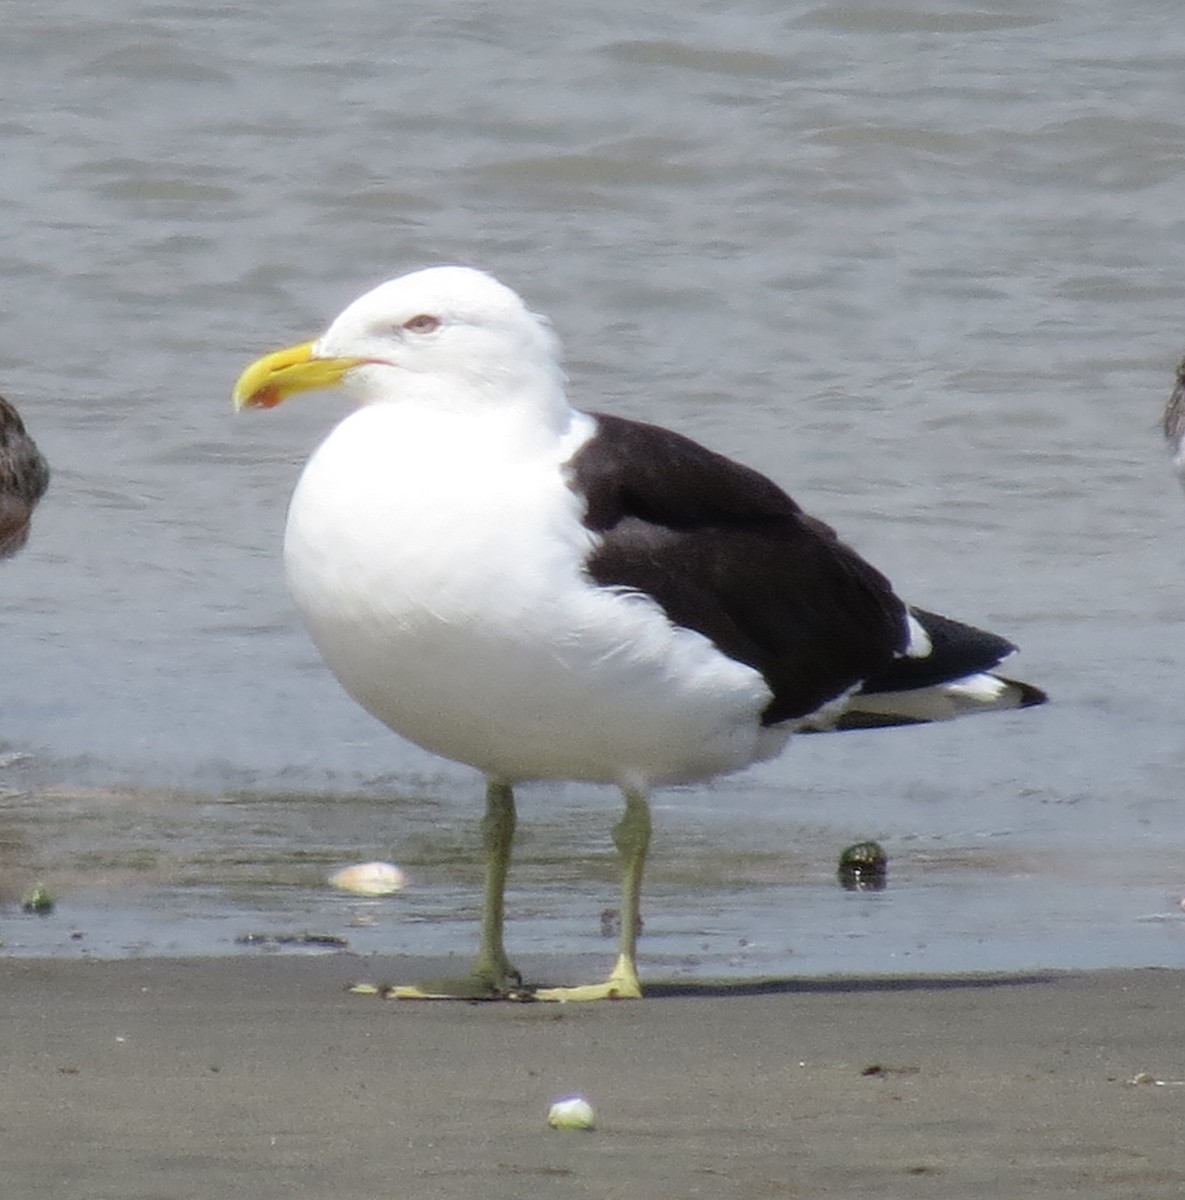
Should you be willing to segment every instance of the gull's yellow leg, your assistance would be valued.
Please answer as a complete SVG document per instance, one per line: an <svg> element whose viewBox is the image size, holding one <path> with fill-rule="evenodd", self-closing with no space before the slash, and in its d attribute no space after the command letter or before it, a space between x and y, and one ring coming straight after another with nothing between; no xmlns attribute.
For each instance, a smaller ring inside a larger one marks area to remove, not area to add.
<svg viewBox="0 0 1185 1200"><path fill-rule="evenodd" d="M483 845L486 853L486 869L481 936L478 958L472 973L478 979L489 982L493 990L500 992L521 985L521 977L506 955L503 939L505 890L509 869L516 826L516 809L512 788L507 784L490 780L487 789L487 808L482 824Z"/></svg>
<svg viewBox="0 0 1185 1200"><path fill-rule="evenodd" d="M641 999L642 993L636 970L636 949L640 918L641 887L652 827L649 805L644 794L631 789L625 792L626 810L612 833L622 862L621 932L618 958L608 979L602 984L577 987L540 988L535 990L534 999L548 1001L580 1001L606 999Z"/></svg>
<svg viewBox="0 0 1185 1200"><path fill-rule="evenodd" d="M486 809L481 828L486 860L486 873L480 947L477 961L469 976L462 979L427 981L422 984L383 989L381 994L396 999L498 999L512 997L521 987L521 977L508 958L503 945L504 897L516 824L516 812L513 791L509 784L491 780L487 785Z"/></svg>

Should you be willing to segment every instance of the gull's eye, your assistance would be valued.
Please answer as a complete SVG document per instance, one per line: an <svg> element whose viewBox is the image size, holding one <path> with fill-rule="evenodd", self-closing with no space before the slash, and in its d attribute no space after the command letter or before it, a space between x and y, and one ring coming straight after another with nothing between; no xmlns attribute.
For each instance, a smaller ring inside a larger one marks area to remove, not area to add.
<svg viewBox="0 0 1185 1200"><path fill-rule="evenodd" d="M403 328L408 331L419 334L425 334L433 332L440 327L441 323L439 318L429 314L419 314L403 323Z"/></svg>

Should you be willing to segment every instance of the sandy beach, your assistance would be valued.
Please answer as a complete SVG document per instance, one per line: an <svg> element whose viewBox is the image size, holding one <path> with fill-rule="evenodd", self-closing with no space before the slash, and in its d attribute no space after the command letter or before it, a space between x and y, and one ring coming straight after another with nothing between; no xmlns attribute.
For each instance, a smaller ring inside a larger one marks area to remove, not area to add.
<svg viewBox="0 0 1185 1200"><path fill-rule="evenodd" d="M1185 1040L1180 1035L1185 972L1154 970L1004 977L778 980L732 985L652 983L645 1001L588 1005L409 1003L351 996L342 989L351 978L413 979L442 973L440 962L273 955L260 958L3 963L5 1073L0 1110L5 1198L52 1196L57 1200L368 1199L375 1197L593 1198L942 1197L1179 1197L1185 1190ZM553 1132L546 1123L551 1102L570 1093L584 1095L597 1107L598 1127L592 1132ZM550 962L525 964L542 975L594 967Z"/></svg>

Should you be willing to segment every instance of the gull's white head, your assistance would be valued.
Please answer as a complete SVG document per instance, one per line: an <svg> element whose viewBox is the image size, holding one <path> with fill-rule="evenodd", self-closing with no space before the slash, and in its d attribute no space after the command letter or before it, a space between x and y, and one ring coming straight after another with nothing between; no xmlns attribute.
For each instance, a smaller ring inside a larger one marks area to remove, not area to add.
<svg viewBox="0 0 1185 1200"><path fill-rule="evenodd" d="M472 405L497 397L553 399L561 393L557 342L545 320L529 311L516 293L482 271L457 265L421 270L381 284L349 305L319 339L265 356L244 371L234 390L235 407L272 407L296 392L342 385L364 403L394 401L411 397L447 404Z"/></svg>

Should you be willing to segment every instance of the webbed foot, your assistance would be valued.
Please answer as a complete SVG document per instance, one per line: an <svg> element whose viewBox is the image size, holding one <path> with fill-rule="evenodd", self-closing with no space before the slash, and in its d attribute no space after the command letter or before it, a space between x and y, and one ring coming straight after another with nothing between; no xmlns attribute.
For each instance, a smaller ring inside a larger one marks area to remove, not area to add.
<svg viewBox="0 0 1185 1200"><path fill-rule="evenodd" d="M632 959L621 956L608 979L601 984L566 987L535 988L532 995L535 1000L547 1002L579 1002L601 1000L642 999L643 993Z"/></svg>
<svg viewBox="0 0 1185 1200"><path fill-rule="evenodd" d="M517 973L496 979L492 976L477 972L461 977L439 978L408 985L357 983L351 984L347 989L351 994L377 996L384 999L409 1000L500 1001L520 1001L533 999L533 989L524 985Z"/></svg>

